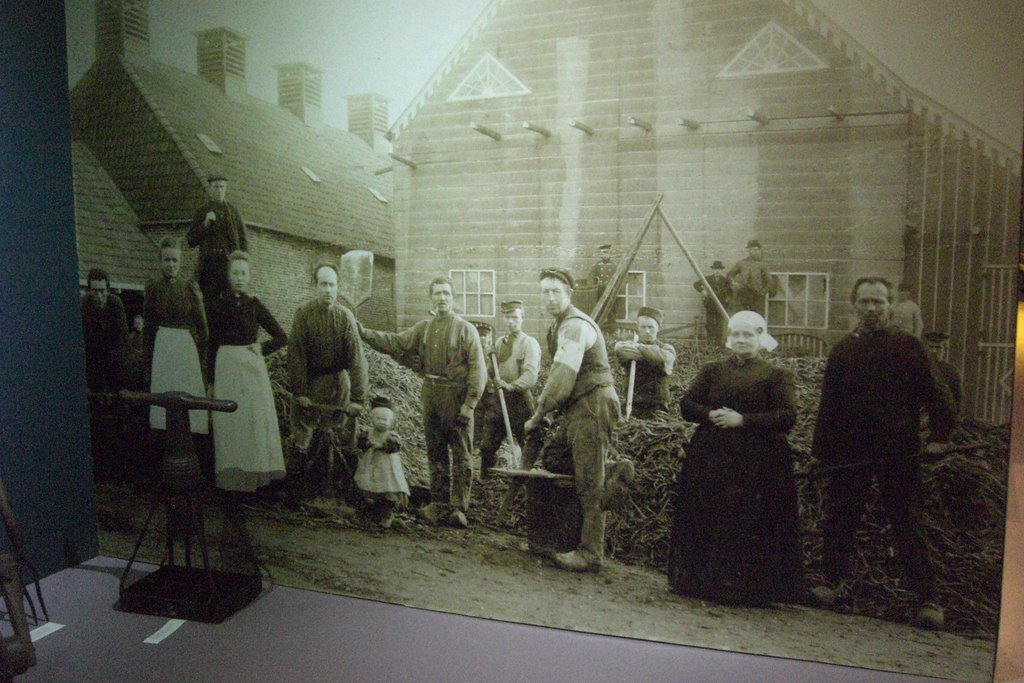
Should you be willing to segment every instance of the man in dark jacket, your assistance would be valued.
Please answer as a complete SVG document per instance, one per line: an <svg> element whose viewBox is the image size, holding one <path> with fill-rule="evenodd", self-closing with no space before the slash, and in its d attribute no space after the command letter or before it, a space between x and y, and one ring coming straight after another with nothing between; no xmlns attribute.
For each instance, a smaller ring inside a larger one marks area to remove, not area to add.
<svg viewBox="0 0 1024 683"><path fill-rule="evenodd" d="M753 311L765 316L765 296L774 295L777 285L764 260L762 246L758 240L752 239L747 242L748 257L736 263L726 275L734 292L732 313L747 310Z"/></svg>
<svg viewBox="0 0 1024 683"><path fill-rule="evenodd" d="M909 587L916 593L919 602L913 619L922 626L941 630L945 619L941 607L933 602L933 573L919 514L922 491L919 462L921 409L927 408L932 429L925 453L940 453L949 448L947 442L954 423L951 396L936 374L919 339L890 326L887 320L894 290L889 282L876 276L858 279L850 296L860 322L856 330L834 346L826 363L811 457L832 471L824 486L825 516L823 523L823 572L829 585L813 590L820 603L828 606L835 603L845 589L842 581L873 478L879 483L880 497L892 527L896 549L907 570Z"/></svg>
<svg viewBox="0 0 1024 683"><path fill-rule="evenodd" d="M211 175L208 179L207 191L210 199L195 211L187 236L187 244L192 247L199 247L199 256L195 278L198 283L206 303L215 302L220 294L229 290L228 275L228 255L237 250L248 251L246 230L245 225L237 209L226 201L228 179L221 175Z"/></svg>
<svg viewBox="0 0 1024 683"><path fill-rule="evenodd" d="M725 346L726 326L726 321L711 295L705 288L703 280L699 279L694 282L694 288L702 295L705 314L706 337L709 343L721 348ZM711 272L705 279L723 307L728 311L732 300L732 291L729 279L724 274L724 266L721 260L715 260L711 268ZM763 311L755 311L763 315Z"/></svg>
<svg viewBox="0 0 1024 683"><path fill-rule="evenodd" d="M937 331L933 331L923 335L923 340L928 353L951 395L954 403L954 413L959 415L962 398L962 389L960 373L954 365L946 360L948 349L949 334Z"/></svg>
<svg viewBox="0 0 1024 683"><path fill-rule="evenodd" d="M672 374L677 354L675 348L669 344L658 341L657 337L662 321L662 312L656 308L644 306L639 311L637 319L637 341L621 341L616 343L614 349L615 356L628 372L632 362L636 363L632 411L632 415L642 419L652 417L657 411L668 412L670 400L668 379Z"/></svg>
<svg viewBox="0 0 1024 683"><path fill-rule="evenodd" d="M87 289L81 300L81 308L86 356L87 388L94 392L116 392L122 387L125 379L126 342L128 334L124 307L121 299L110 291L110 282L107 273L101 269L94 268L87 273Z"/></svg>

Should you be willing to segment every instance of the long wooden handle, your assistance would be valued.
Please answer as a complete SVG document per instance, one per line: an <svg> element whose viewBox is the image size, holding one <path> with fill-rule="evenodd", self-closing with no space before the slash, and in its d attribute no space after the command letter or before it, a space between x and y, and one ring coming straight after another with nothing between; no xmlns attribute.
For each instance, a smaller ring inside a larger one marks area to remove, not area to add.
<svg viewBox="0 0 1024 683"><path fill-rule="evenodd" d="M631 360L627 388L627 395L625 413L625 418L628 422L631 416L635 383L636 367L636 360Z"/></svg>
<svg viewBox="0 0 1024 683"><path fill-rule="evenodd" d="M510 421L504 395L503 390L498 384L497 388L507 437L511 445L516 446L516 442L511 429ZM500 380L500 374L496 354L492 352L491 357L496 380Z"/></svg>

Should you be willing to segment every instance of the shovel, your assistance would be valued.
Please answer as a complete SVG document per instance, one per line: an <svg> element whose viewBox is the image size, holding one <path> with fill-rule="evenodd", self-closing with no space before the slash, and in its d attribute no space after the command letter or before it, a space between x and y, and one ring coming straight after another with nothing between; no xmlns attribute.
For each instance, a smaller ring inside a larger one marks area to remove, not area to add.
<svg viewBox="0 0 1024 683"><path fill-rule="evenodd" d="M374 256L372 252L363 250L352 250L343 254L340 260L339 275L339 292L351 306L354 314L359 306L369 299L372 293L372 284Z"/></svg>
<svg viewBox="0 0 1024 683"><path fill-rule="evenodd" d="M522 452L512 432L506 403L503 390L499 385L497 389L505 427L506 429L506 435L512 450L512 458L511 467L516 470L520 467L522 460ZM496 380L501 378L496 353L492 352L491 357Z"/></svg>
<svg viewBox="0 0 1024 683"><path fill-rule="evenodd" d="M636 372L636 367L637 363L635 359L630 362L628 379L626 405L625 410L625 420L628 421L630 419L632 411ZM636 342L637 338L637 334L633 334L633 341Z"/></svg>

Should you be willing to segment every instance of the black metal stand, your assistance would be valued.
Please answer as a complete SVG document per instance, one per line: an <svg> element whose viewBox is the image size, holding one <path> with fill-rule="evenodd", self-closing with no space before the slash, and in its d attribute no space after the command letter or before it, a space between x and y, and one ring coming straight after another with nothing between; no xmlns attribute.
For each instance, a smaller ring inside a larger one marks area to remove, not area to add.
<svg viewBox="0 0 1024 683"><path fill-rule="evenodd" d="M232 412L238 408L234 402L208 399L180 392L168 392L159 394L122 391L120 397L126 401L158 406L166 409L167 438L162 463L162 475L157 494L121 578L117 608L121 611L179 618L217 624L252 602L262 591L262 581L257 560L244 530L239 535L246 558L252 565L252 573L215 570L211 565L204 524L203 501L209 490L202 476L191 436L188 411L194 409ZM157 570L128 586L127 579L156 512L162 506L166 513L165 557ZM184 566L175 565L176 543L180 540L183 550ZM202 567L193 566L193 540L197 541Z"/></svg>

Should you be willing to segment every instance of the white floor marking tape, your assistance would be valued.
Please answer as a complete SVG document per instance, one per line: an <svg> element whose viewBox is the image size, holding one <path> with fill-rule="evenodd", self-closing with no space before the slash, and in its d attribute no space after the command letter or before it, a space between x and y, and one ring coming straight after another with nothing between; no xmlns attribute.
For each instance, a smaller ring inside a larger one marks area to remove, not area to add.
<svg viewBox="0 0 1024 683"><path fill-rule="evenodd" d="M52 633L64 627L64 625L62 624L52 622L48 622L30 631L30 638L33 643Z"/></svg>
<svg viewBox="0 0 1024 683"><path fill-rule="evenodd" d="M147 644L158 644L179 629L187 621L182 619L170 619L167 623L153 634L142 641Z"/></svg>

